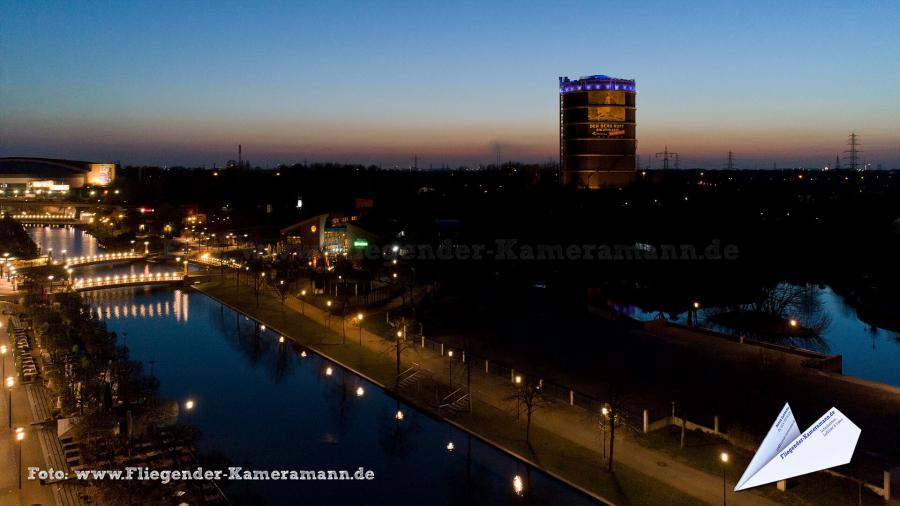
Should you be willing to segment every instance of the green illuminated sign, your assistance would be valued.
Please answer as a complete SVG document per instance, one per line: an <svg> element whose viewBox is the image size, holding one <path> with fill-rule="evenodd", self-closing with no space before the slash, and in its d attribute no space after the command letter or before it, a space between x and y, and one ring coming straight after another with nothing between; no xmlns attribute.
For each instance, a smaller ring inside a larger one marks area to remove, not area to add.
<svg viewBox="0 0 900 506"><path fill-rule="evenodd" d="M369 245L367 240L365 239L355 239L353 242L353 247L356 248L365 248Z"/></svg>

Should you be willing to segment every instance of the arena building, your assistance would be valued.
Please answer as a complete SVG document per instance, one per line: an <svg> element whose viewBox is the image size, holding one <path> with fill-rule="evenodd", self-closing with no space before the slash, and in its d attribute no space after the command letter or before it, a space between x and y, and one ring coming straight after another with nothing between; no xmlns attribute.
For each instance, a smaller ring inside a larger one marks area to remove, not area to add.
<svg viewBox="0 0 900 506"><path fill-rule="evenodd" d="M50 196L62 194L74 189L90 186L104 187L109 185L114 181L118 164L43 158L13 157L0 158L0 196Z"/></svg>

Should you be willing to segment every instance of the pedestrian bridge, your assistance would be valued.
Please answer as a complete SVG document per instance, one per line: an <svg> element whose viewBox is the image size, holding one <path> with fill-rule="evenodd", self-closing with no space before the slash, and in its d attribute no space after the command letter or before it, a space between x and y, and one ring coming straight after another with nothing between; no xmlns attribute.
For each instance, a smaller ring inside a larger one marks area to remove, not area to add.
<svg viewBox="0 0 900 506"><path fill-rule="evenodd" d="M70 286L73 291L79 292L119 287L146 286L153 285L181 284L185 277L183 273L175 272L156 273L104 276L77 278L73 279Z"/></svg>
<svg viewBox="0 0 900 506"><path fill-rule="evenodd" d="M147 255L139 253L129 252L120 252L118 253L111 253L87 256L70 257L66 258L65 263L66 268L83 266L110 263L116 263L138 261L147 259Z"/></svg>
<svg viewBox="0 0 900 506"><path fill-rule="evenodd" d="M5 213L11 218L23 224L39 224L62 225L77 225L82 222L77 218L75 214L69 213L24 213Z"/></svg>

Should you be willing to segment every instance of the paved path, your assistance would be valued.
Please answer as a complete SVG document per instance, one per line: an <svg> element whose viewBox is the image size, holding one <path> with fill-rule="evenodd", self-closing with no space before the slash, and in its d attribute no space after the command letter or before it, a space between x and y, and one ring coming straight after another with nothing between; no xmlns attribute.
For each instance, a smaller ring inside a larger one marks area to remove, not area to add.
<svg viewBox="0 0 900 506"><path fill-rule="evenodd" d="M64 469L62 457L63 452L55 433L56 425L42 425L37 423L51 418L50 403L46 388L40 383L16 384L12 392L12 427L23 427L26 435L22 444L22 489L18 488L17 476L18 470L16 445L13 431L8 426L9 409L5 389L0 409L0 505L21 505L26 506L35 504L65 506L77 506L81 504L74 485L59 483L41 485L40 480L28 480L25 470L29 467ZM10 330L7 323L9 316L3 313L0 317L0 341L11 347ZM4 368L7 376L15 375L12 353L8 353L3 357L5 361ZM0 301L0 310L11 310L11 304Z"/></svg>

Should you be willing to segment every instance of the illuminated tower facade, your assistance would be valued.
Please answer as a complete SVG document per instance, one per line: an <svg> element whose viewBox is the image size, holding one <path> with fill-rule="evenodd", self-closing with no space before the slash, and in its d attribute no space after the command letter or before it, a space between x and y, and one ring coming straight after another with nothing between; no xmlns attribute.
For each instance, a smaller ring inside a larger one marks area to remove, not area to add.
<svg viewBox="0 0 900 506"><path fill-rule="evenodd" d="M571 80L567 77L559 77L560 129L560 167L562 184L569 187L588 188L621 187L629 184L634 180L636 165L635 81L600 75L594 75Z"/></svg>

